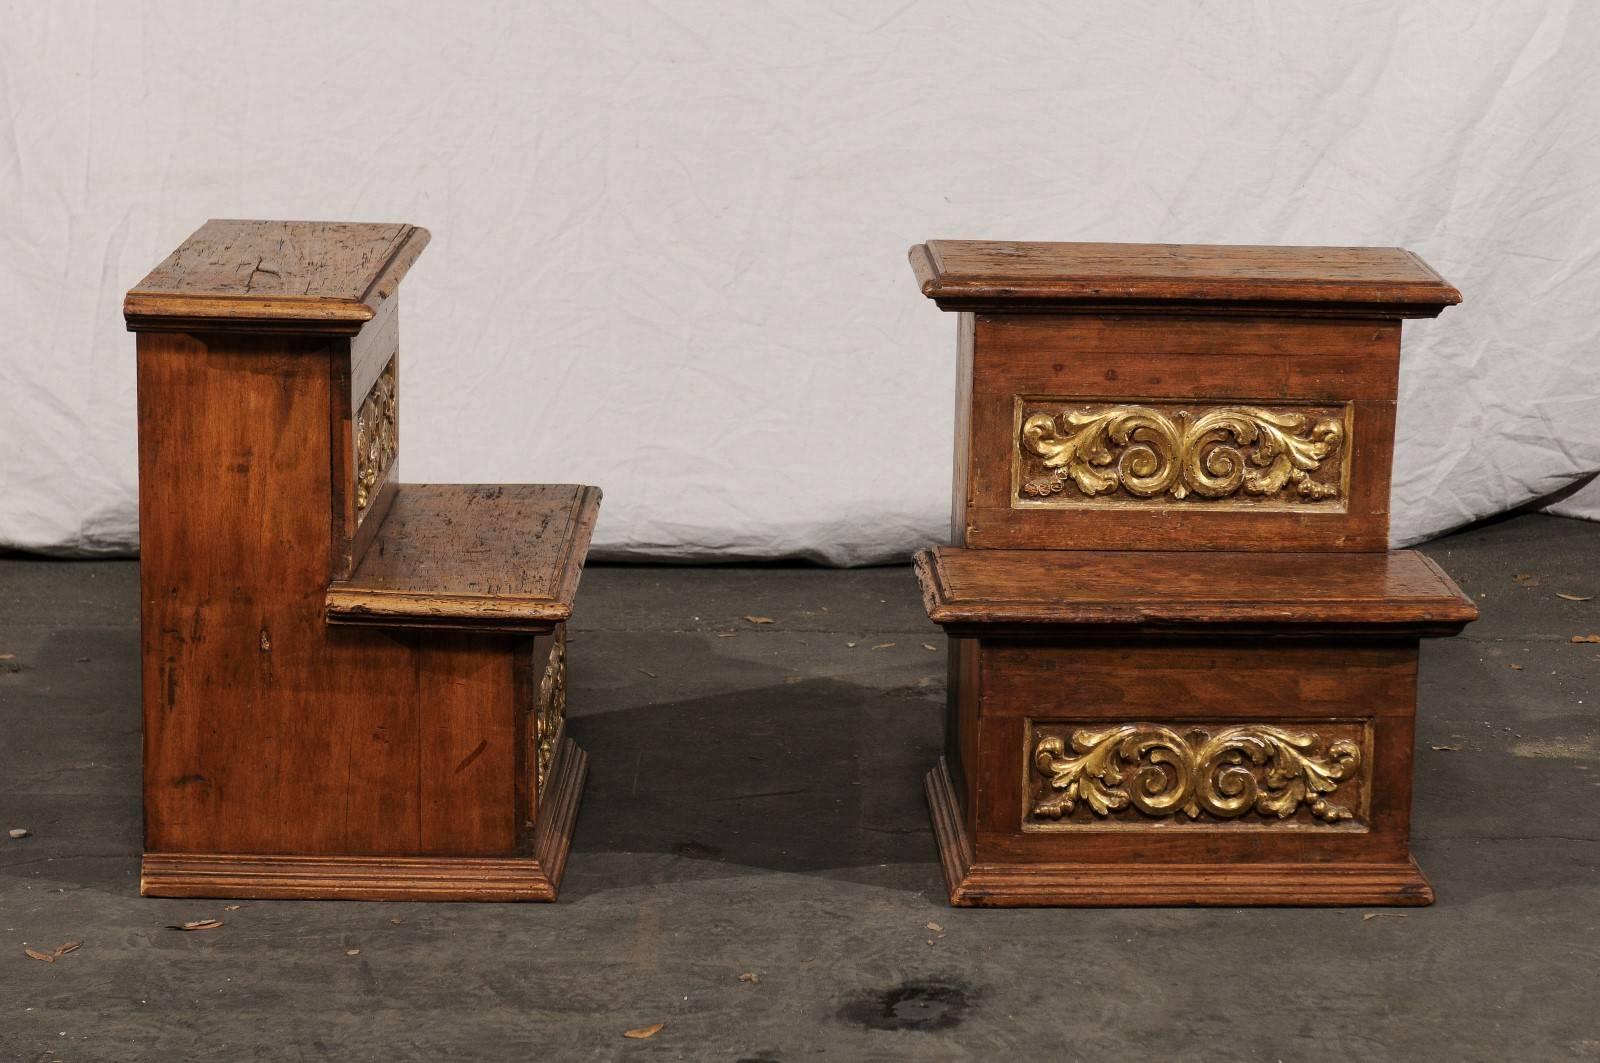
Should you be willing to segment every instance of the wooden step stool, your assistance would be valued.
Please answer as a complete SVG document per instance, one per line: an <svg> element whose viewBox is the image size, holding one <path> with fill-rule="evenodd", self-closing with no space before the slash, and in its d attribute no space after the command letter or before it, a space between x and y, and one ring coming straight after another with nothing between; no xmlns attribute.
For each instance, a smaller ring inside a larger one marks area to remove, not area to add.
<svg viewBox="0 0 1600 1063"><path fill-rule="evenodd" d="M586 756L564 733L565 632L601 495L586 486L402 484L398 479L397 287L429 238L413 225L211 220L128 293L123 310L138 343L145 840L141 892L156 896L450 900L555 900L586 770Z"/></svg>
<svg viewBox="0 0 1600 1063"><path fill-rule="evenodd" d="M1416 552L1386 550L1401 318L1435 316L1460 295L1417 257L1401 249L1230 247L929 241L909 253L924 295L960 316L953 545L922 551L916 563L928 613L950 639L946 753L926 781L950 902L958 905L1429 904L1434 894L1408 851L1418 639L1457 633L1478 611L1436 566Z"/></svg>

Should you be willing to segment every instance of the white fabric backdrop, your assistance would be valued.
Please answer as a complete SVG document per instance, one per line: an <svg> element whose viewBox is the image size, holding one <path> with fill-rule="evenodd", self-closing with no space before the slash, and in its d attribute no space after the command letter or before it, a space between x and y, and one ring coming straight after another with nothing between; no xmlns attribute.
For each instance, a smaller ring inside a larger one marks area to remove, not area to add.
<svg viewBox="0 0 1600 1063"><path fill-rule="evenodd" d="M120 295L207 216L413 221L435 236L404 288L401 464L405 480L593 481L606 489L597 554L671 557L804 555L843 564L897 558L945 533L951 450L955 321L918 296L903 253L924 237L1407 245L1465 291L1466 303L1434 322L1408 323L1392 526L1401 544L1538 497L1600 467L1600 85L1600 5L1589 3L1241 3L700 2L235 4L214 0L116 5L0 0L0 545L83 553L126 551L137 542L133 340L121 329ZM1600 516L1593 490L1566 499L1564 511Z"/></svg>

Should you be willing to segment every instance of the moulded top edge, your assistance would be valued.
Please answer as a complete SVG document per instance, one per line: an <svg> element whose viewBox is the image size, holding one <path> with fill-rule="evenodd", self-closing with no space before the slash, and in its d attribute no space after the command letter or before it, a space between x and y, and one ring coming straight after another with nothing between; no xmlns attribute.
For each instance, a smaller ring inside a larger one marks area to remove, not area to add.
<svg viewBox="0 0 1600 1063"><path fill-rule="evenodd" d="M426 230L409 224L225 219L208 221L126 294L123 310L130 329L159 328L170 322L228 327L260 327L334 333L356 332L393 293L430 238Z"/></svg>
<svg viewBox="0 0 1600 1063"><path fill-rule="evenodd" d="M947 309L1101 306L1129 305L1221 308L1281 304L1325 311L1342 308L1389 316L1431 316L1461 301L1460 293L1414 253L1398 247L1337 247L1023 242L955 240L932 240L912 247L909 256L923 293Z"/></svg>

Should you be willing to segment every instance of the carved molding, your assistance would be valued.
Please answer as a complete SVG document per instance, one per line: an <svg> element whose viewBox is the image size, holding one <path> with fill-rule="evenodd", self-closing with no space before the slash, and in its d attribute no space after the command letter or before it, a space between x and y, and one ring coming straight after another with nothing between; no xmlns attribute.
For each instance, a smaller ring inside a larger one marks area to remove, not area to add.
<svg viewBox="0 0 1600 1063"><path fill-rule="evenodd" d="M1061 401L1019 400L1016 499L1022 505L1145 504L1203 504L1223 508L1268 503L1335 506L1343 505L1345 448L1350 411L1346 406L1270 408L1253 405L1200 406L1166 403L1082 405L1064 409Z"/></svg>
<svg viewBox="0 0 1600 1063"><path fill-rule="evenodd" d="M1074 818L1086 825L1109 820L1201 822L1236 821L1252 813L1276 822L1297 818L1312 826L1336 825L1356 819L1362 812L1365 724L1348 722L1327 724L1323 731L1252 723L1179 727L1153 723L1133 723L1096 728L1044 724L1030 728L1028 755L1030 766L1026 819L1034 826Z"/></svg>
<svg viewBox="0 0 1600 1063"><path fill-rule="evenodd" d="M361 404L356 417L356 458L355 503L358 523L363 519L397 454L397 372L395 359L391 358L379 375Z"/></svg>
<svg viewBox="0 0 1600 1063"><path fill-rule="evenodd" d="M549 769L565 717L565 631L563 627L553 641L549 656L539 686L536 713L537 776L539 794L543 794L549 779Z"/></svg>

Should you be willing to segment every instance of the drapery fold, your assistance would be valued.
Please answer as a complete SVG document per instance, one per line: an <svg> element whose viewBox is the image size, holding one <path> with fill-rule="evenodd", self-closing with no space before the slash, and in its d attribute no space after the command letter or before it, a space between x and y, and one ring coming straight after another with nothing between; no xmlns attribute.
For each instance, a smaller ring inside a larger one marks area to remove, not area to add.
<svg viewBox="0 0 1600 1063"><path fill-rule="evenodd" d="M1575 3L1353 3L925 4L552 3L507 7L426 4L0 3L0 446L0 546L81 555L137 548L133 338L121 329L120 295L208 216L412 221L435 236L402 290L401 475L411 481L597 482L606 493L594 556L680 559L801 556L839 565L899 559L948 532L956 322L919 297L903 254L926 237L1409 246L1464 292L1464 305L1406 327L1392 512L1395 543L1407 543L1552 493L1600 469L1600 91L1592 87L1600 7ZM1589 486L1558 501L1555 511L1600 519L1600 492Z"/></svg>

